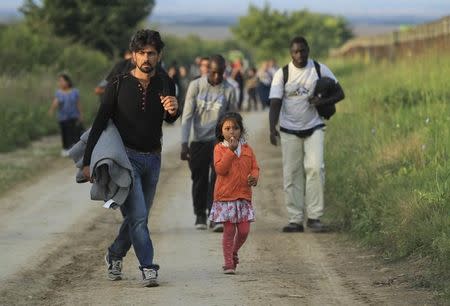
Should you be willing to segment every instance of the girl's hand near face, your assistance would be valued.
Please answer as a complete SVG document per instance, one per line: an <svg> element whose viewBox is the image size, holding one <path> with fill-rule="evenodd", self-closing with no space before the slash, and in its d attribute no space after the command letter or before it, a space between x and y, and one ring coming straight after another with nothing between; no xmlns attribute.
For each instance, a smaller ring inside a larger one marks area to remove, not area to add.
<svg viewBox="0 0 450 306"><path fill-rule="evenodd" d="M229 147L231 151L232 149L233 153L238 147L239 141L235 137L231 137L229 143Z"/></svg>

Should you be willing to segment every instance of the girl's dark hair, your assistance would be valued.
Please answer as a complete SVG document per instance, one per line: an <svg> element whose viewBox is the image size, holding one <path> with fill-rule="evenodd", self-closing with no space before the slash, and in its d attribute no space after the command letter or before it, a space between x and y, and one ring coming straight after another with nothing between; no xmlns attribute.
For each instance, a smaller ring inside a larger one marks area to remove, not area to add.
<svg viewBox="0 0 450 306"><path fill-rule="evenodd" d="M143 29L136 32L131 39L129 44L129 48L132 52L136 52L142 50L145 46L150 45L154 47L159 54L161 52L165 45L163 41L161 40L160 33L156 31L148 29Z"/></svg>
<svg viewBox="0 0 450 306"><path fill-rule="evenodd" d="M242 116L238 113L234 112L228 112L226 113L220 117L218 123L216 127L216 138L217 142L221 142L224 140L224 136L222 134L222 130L223 124L227 121L233 121L237 124L241 131L241 138L245 137L246 135L246 129L244 128Z"/></svg>
<svg viewBox="0 0 450 306"><path fill-rule="evenodd" d="M60 75L59 73L59 78L65 79L63 80L68 84L69 88L72 88L74 86L73 83L73 82L69 75L65 73L61 73Z"/></svg>

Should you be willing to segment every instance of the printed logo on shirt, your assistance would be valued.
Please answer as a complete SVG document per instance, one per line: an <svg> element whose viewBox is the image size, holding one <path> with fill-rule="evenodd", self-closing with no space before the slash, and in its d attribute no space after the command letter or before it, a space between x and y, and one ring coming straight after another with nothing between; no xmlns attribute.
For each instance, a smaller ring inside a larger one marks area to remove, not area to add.
<svg viewBox="0 0 450 306"><path fill-rule="evenodd" d="M205 110L205 111L218 110L222 107L226 100L224 94L208 96L203 94L204 95L199 94L197 98L197 105L198 109L202 111Z"/></svg>
<svg viewBox="0 0 450 306"><path fill-rule="evenodd" d="M297 84L293 85L286 85L285 91L285 95L288 97L301 96L309 96L311 91L311 90L301 85Z"/></svg>

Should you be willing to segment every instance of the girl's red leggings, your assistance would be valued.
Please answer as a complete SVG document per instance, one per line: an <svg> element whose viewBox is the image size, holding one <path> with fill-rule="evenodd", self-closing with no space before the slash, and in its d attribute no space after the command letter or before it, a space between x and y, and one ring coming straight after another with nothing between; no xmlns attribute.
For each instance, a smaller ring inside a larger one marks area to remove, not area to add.
<svg viewBox="0 0 450 306"><path fill-rule="evenodd" d="M223 238L222 245L223 243L223 252L225 263L225 268L236 268L236 263L234 257L235 257L237 261L237 254L239 250L246 240L250 229L250 222L246 221L247 222L235 223L227 222L222 225L224 225Z"/></svg>

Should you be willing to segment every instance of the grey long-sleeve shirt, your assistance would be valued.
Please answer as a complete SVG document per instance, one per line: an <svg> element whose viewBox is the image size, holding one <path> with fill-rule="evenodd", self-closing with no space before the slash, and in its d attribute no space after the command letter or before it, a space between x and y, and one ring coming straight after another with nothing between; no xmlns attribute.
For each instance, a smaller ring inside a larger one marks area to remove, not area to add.
<svg viewBox="0 0 450 306"><path fill-rule="evenodd" d="M214 86L210 84L206 76L192 81L189 85L186 95L182 118L182 143L188 143L192 125L193 129L192 141L210 141L215 139L215 128L220 117L224 113L228 111L235 111L237 103L234 89L225 79L221 84Z"/></svg>

